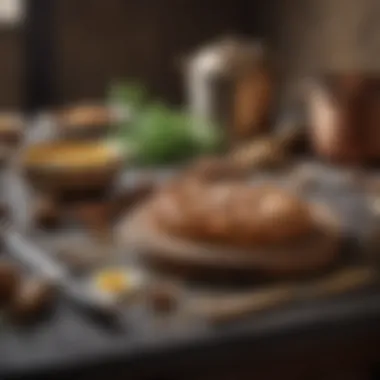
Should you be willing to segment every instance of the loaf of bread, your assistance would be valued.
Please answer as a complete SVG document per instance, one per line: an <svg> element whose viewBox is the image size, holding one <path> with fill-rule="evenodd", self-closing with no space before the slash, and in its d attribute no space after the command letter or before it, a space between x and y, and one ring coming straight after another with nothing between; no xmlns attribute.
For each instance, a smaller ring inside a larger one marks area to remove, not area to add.
<svg viewBox="0 0 380 380"><path fill-rule="evenodd" d="M268 185L263 185L254 187L236 182L222 183L206 183L193 178L188 178L170 184L161 190L153 201L152 206L152 214L157 225L166 232L185 238L216 243L230 244L232 246L252 246L285 244L298 237L304 237L313 230L313 219L308 204L285 190Z"/></svg>

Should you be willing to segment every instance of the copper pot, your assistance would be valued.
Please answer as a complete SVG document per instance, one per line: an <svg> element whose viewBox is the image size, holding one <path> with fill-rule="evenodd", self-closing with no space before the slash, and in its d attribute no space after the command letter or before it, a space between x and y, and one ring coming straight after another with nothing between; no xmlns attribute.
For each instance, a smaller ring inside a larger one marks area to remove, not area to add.
<svg viewBox="0 0 380 380"><path fill-rule="evenodd" d="M361 164L380 157L380 112L380 78L374 75L350 74L329 74L311 84L309 96L309 107L308 111L311 141L315 151L319 156L334 162L353 164Z"/></svg>

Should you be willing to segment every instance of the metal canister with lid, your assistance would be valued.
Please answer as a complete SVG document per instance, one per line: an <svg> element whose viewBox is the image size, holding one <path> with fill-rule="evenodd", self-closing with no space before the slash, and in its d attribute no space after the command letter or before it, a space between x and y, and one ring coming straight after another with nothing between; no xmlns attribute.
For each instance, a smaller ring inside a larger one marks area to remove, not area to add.
<svg viewBox="0 0 380 380"><path fill-rule="evenodd" d="M273 105L273 72L269 64L268 55L263 46L255 41L247 41L236 39L225 39L218 42L202 48L191 56L186 65L186 82L188 101L191 114L196 119L208 120L225 128L228 145L233 145L253 137L265 131L268 127Z"/></svg>

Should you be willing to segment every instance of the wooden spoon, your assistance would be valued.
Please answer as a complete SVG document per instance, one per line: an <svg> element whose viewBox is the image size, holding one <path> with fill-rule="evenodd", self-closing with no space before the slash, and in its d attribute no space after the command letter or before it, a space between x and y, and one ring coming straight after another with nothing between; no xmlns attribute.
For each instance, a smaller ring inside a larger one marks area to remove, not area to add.
<svg viewBox="0 0 380 380"><path fill-rule="evenodd" d="M218 324L233 321L244 317L275 308L295 300L305 299L313 297L327 297L337 295L364 287L374 282L376 278L376 271L371 268L363 267L341 269L328 276L318 280L312 281L305 286L294 284L281 284L274 286L258 289L242 294L214 297L210 296L199 298L188 305L190 313L210 322Z"/></svg>

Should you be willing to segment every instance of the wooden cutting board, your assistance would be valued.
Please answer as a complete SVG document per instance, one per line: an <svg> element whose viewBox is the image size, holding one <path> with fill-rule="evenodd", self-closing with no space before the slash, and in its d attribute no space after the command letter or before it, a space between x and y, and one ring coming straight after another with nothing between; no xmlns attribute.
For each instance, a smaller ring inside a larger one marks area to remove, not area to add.
<svg viewBox="0 0 380 380"><path fill-rule="evenodd" d="M183 276L209 279L213 277L234 278L242 279L263 277L283 277L308 274L319 271L336 261L340 253L340 247L342 240L340 225L335 216L328 208L319 204L312 205L316 228L310 235L297 241L292 242L286 246L258 247L244 250L231 247L220 246L187 240L167 234L156 225L151 217L149 204L145 204L126 217L117 228L117 237L126 252L136 252L139 258L159 269Z"/></svg>

